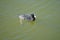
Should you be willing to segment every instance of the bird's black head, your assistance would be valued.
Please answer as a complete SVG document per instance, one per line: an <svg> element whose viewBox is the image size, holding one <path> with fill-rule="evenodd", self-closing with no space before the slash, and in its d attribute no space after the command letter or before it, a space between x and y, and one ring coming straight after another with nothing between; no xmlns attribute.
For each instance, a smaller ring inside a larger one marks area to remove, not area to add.
<svg viewBox="0 0 60 40"><path fill-rule="evenodd" d="M36 15L32 14L31 15L33 19L33 21L35 21L35 17L34 16Z"/></svg>

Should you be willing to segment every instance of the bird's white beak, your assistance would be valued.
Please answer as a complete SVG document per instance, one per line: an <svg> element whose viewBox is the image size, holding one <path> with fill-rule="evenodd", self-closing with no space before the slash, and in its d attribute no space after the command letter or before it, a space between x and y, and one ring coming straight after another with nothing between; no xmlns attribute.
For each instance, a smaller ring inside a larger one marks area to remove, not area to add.
<svg viewBox="0 0 60 40"><path fill-rule="evenodd" d="M35 16L34 16L35 18L37 17Z"/></svg>

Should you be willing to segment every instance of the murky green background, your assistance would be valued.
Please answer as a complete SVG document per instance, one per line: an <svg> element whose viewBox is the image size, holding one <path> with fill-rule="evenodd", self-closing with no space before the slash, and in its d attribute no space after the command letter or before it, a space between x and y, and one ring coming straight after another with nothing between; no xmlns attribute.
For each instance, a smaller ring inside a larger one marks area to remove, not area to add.
<svg viewBox="0 0 60 40"><path fill-rule="evenodd" d="M60 0L0 0L0 40L60 40ZM34 12L36 14L37 18L35 22L27 22L25 20L23 24L21 24L19 22L19 18L17 17L21 14L27 14L31 13Z"/></svg>

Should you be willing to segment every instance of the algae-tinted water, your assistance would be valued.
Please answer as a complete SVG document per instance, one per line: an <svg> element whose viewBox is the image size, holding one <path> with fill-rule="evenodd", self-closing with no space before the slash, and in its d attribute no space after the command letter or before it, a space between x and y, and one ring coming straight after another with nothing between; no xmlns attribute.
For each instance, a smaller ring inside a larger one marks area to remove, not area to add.
<svg viewBox="0 0 60 40"><path fill-rule="evenodd" d="M0 0L0 40L60 40L60 0ZM21 14L27 14L32 13L32 12L36 14L37 18L35 22L30 22L24 21L24 23L22 24L19 23L19 18L17 17Z"/></svg>

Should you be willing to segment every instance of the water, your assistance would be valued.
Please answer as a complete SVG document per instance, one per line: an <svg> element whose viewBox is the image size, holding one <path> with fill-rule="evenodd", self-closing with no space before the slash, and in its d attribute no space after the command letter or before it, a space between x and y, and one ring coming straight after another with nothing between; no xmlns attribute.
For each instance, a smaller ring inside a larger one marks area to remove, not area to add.
<svg viewBox="0 0 60 40"><path fill-rule="evenodd" d="M0 0L0 40L60 40L60 0ZM37 18L35 22L28 22L24 21L22 25L21 23L20 25L18 16L21 14L27 14L31 13L34 12L36 14Z"/></svg>

